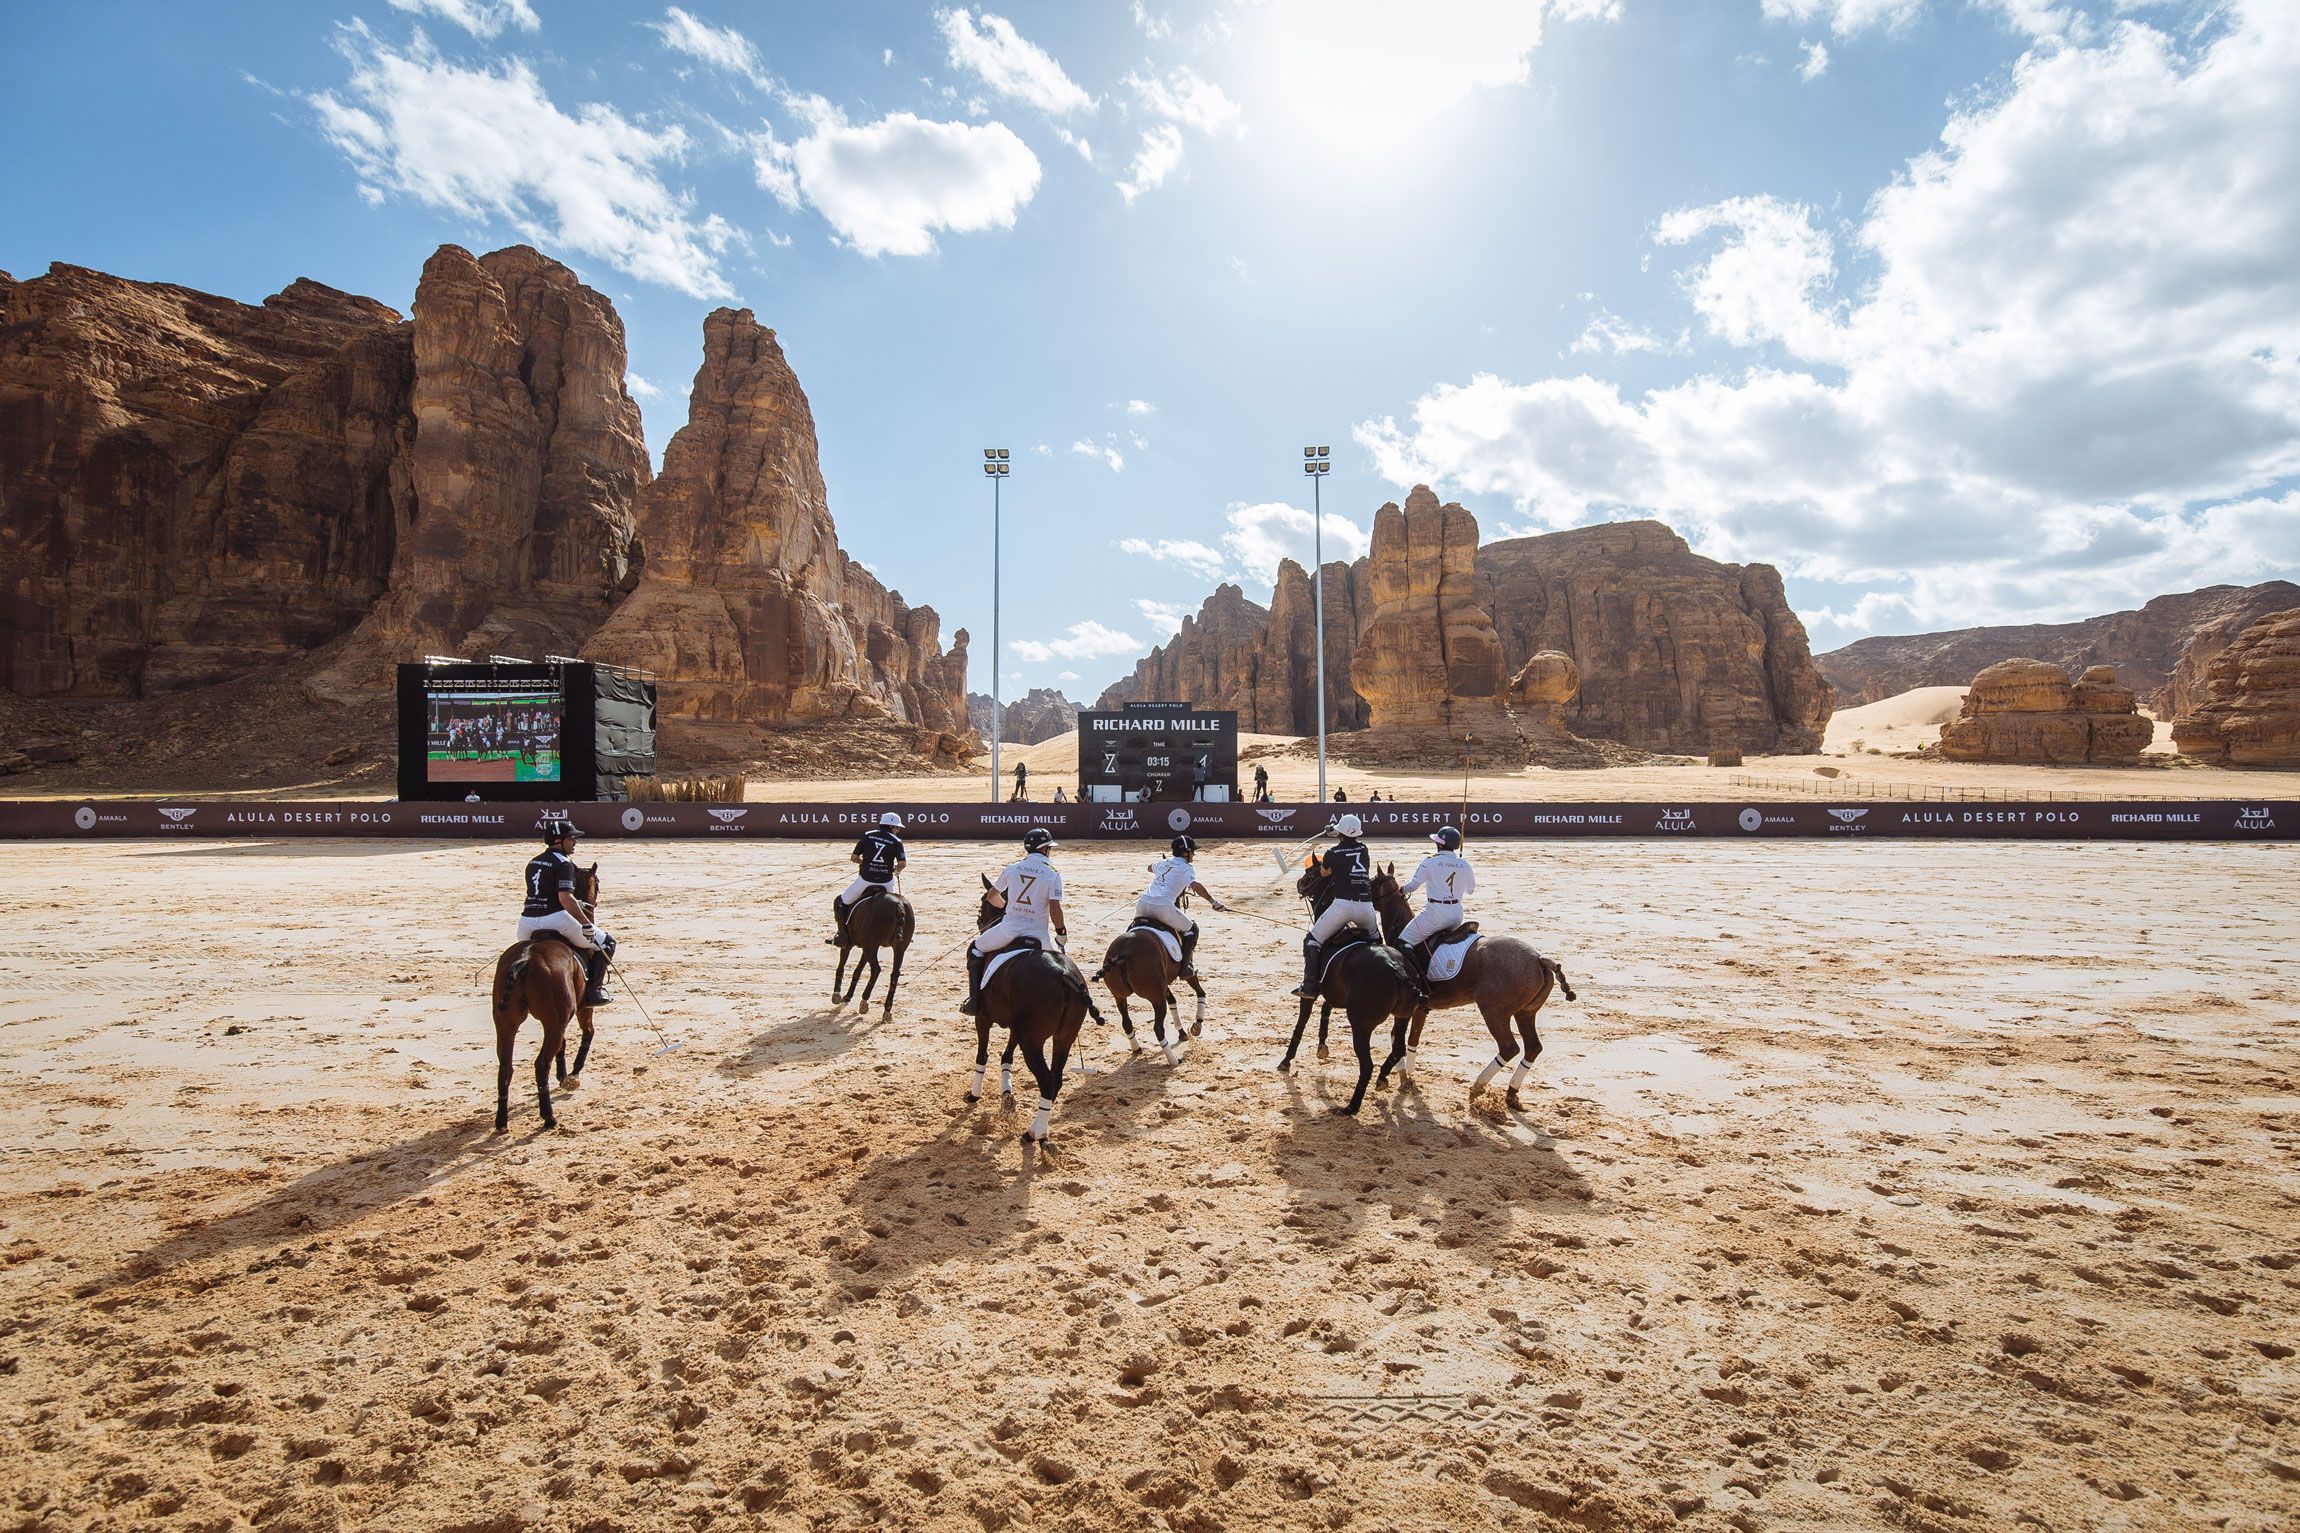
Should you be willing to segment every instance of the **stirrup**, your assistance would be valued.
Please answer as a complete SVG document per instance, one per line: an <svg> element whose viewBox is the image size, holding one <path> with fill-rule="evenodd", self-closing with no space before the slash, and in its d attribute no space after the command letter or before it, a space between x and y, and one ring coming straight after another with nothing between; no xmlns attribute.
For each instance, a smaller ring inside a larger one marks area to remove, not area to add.
<svg viewBox="0 0 2300 1533"><path fill-rule="evenodd" d="M979 1015L979 996L970 996L961 1004L959 1011L961 1015L972 1016Z"/></svg>

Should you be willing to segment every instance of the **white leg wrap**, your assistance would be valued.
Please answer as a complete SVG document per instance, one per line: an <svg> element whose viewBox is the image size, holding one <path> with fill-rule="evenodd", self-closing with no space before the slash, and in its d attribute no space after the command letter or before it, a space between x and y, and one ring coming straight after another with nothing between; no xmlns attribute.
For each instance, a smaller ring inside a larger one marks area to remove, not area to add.
<svg viewBox="0 0 2300 1533"><path fill-rule="evenodd" d="M1171 1066L1177 1063L1178 1057L1176 1047L1173 1043L1162 1043L1161 1046L1166 1062Z"/></svg>
<svg viewBox="0 0 2300 1533"><path fill-rule="evenodd" d="M1415 1050L1409 1048L1402 1056L1398 1069L1398 1073L1401 1077L1411 1075L1415 1061Z"/></svg>
<svg viewBox="0 0 2300 1533"><path fill-rule="evenodd" d="M1054 1106L1053 1102L1042 1096L1038 1100L1035 1114L1029 1130L1030 1137L1039 1140L1048 1138L1050 1114Z"/></svg>
<svg viewBox="0 0 2300 1533"><path fill-rule="evenodd" d="M1001 1064L1001 1081L1002 1095L1012 1095L1012 1067Z"/></svg>
<svg viewBox="0 0 2300 1533"><path fill-rule="evenodd" d="M1512 1073L1508 1089L1513 1093L1517 1091L1523 1083L1530 1069L1530 1060L1522 1056Z"/></svg>
<svg viewBox="0 0 2300 1533"><path fill-rule="evenodd" d="M977 1096L981 1094L986 1072L986 1066L978 1065L974 1071L970 1094Z"/></svg>
<svg viewBox="0 0 2300 1533"><path fill-rule="evenodd" d="M1504 1067L1504 1061L1497 1056L1483 1068L1473 1083L1473 1093L1485 1087Z"/></svg>

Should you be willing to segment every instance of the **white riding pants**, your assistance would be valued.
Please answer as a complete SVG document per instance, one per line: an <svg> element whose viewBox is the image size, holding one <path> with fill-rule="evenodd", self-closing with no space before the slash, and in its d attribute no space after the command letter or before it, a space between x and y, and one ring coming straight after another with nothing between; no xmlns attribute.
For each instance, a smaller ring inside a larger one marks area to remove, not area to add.
<svg viewBox="0 0 2300 1533"><path fill-rule="evenodd" d="M564 937L580 950L590 951L593 945L583 936L583 924L563 909L540 917L521 916L516 933L521 941L543 931L554 932Z"/></svg>
<svg viewBox="0 0 2300 1533"><path fill-rule="evenodd" d="M1037 937L1042 948L1050 952L1056 950L1047 924L1042 920L1033 920L1010 913L977 936L972 949L979 954L987 955L1003 950L1021 936Z"/></svg>
<svg viewBox="0 0 2300 1533"><path fill-rule="evenodd" d="M874 888L881 889L891 889L891 884L878 883L857 875L838 898L839 903L850 907L868 891Z"/></svg>
<svg viewBox="0 0 2300 1533"><path fill-rule="evenodd" d="M1463 908L1459 902L1431 901L1415 914L1401 933L1398 944L1401 948L1408 947L1426 938L1448 930L1461 923L1464 918Z"/></svg>
<svg viewBox="0 0 2300 1533"><path fill-rule="evenodd" d="M1382 930L1378 914L1371 902L1336 900L1314 922L1310 932L1311 938L1322 944L1347 924L1358 924L1377 942L1381 940Z"/></svg>
<svg viewBox="0 0 2300 1533"><path fill-rule="evenodd" d="M1134 913L1136 919L1154 921L1181 936L1194 929L1195 923L1173 903L1153 900L1145 896L1138 899Z"/></svg>

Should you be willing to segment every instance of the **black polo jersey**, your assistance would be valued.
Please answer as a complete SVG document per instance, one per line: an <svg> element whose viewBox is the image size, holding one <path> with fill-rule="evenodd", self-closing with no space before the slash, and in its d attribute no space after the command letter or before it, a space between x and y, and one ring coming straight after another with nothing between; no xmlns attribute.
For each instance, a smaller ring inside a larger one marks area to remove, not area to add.
<svg viewBox="0 0 2300 1533"><path fill-rule="evenodd" d="M892 881L898 864L905 858L905 849L900 837L890 830L882 827L874 827L864 832L853 850L860 860L860 875L866 882L885 883Z"/></svg>
<svg viewBox="0 0 2300 1533"><path fill-rule="evenodd" d="M1339 901L1372 901L1370 850L1361 841L1345 838L1324 853L1321 862L1329 877L1332 897Z"/></svg>
<svg viewBox="0 0 2300 1533"><path fill-rule="evenodd" d="M526 895L522 915L530 917L547 916L562 909L558 896L562 890L573 894L576 887L576 868L570 858L554 849L547 849L525 865Z"/></svg>

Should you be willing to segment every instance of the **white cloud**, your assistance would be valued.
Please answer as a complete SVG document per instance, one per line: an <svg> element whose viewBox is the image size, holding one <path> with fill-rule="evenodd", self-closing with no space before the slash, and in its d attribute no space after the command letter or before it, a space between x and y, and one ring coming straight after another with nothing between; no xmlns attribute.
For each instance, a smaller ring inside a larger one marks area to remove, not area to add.
<svg viewBox="0 0 2300 1533"><path fill-rule="evenodd" d="M1089 620L1069 626L1066 637L1051 641L1017 640L1008 642L1008 649L1025 661L1044 662L1052 659L1087 660L1117 655L1131 655L1147 647L1128 633L1111 629L1097 621Z"/></svg>
<svg viewBox="0 0 2300 1533"><path fill-rule="evenodd" d="M1068 450L1072 453L1101 459L1107 463L1113 473L1123 472L1125 464L1124 457L1115 446L1101 445L1082 439L1073 442Z"/></svg>
<svg viewBox="0 0 2300 1533"><path fill-rule="evenodd" d="M1182 160L1184 145L1181 129L1165 122L1145 130L1126 177L1117 183L1124 200L1130 204L1141 194L1162 184Z"/></svg>
<svg viewBox="0 0 2300 1533"><path fill-rule="evenodd" d="M1131 0L1131 13L1134 24L1151 41L1161 41L1171 37L1173 30L1173 24L1169 16L1153 16L1141 0Z"/></svg>
<svg viewBox="0 0 2300 1533"><path fill-rule="evenodd" d="M1076 151L1084 161L1090 165L1094 164L1094 151L1092 145L1086 138L1060 126L1056 126L1053 131L1059 140Z"/></svg>
<svg viewBox="0 0 2300 1533"><path fill-rule="evenodd" d="M1875 30L1891 35L1902 32L1924 11L1929 0L1761 0L1761 13L1766 20L1805 23L1826 18L1833 34L1842 39ZM2082 12L2054 0L1967 0L1973 7L1994 11L2012 29L2034 37L2085 40L2092 30ZM2150 0L2118 0L2118 9L2136 9Z"/></svg>
<svg viewBox="0 0 2300 1533"><path fill-rule="evenodd" d="M1580 336L1569 347L1570 353L1607 352L1618 354L1640 352L1666 353L1680 348L1684 338L1675 344L1664 340L1601 307L1591 317Z"/></svg>
<svg viewBox="0 0 2300 1533"><path fill-rule="evenodd" d="M1041 442L1035 445L1033 450L1038 456L1052 458L1053 450L1049 444Z"/></svg>
<svg viewBox="0 0 2300 1533"><path fill-rule="evenodd" d="M1190 606L1180 603L1171 603L1138 598L1135 604L1158 638L1169 638L1178 632L1184 619L1191 615Z"/></svg>
<svg viewBox="0 0 2300 1533"><path fill-rule="evenodd" d="M1802 42L1800 47L1803 57L1797 71L1800 80L1809 82L1824 75L1829 67L1830 58L1827 46L1815 40Z"/></svg>
<svg viewBox="0 0 2300 1533"><path fill-rule="evenodd" d="M1506 495L1547 526L1633 512L1666 516L1720 557L1784 561L1793 573L1859 588L1827 620L1931 626L2100 612L2200 582L2260 580L2300 566L2300 261L2300 9L2276 0L2232 5L2225 29L2191 54L2155 28L2127 22L2093 46L2048 42L2027 54L2002 92L1952 112L1938 148L1916 157L1843 234L1874 274L1856 287L1839 276L1836 236L1807 207L1751 196L1671 214L1655 226L1661 243L1716 242L1686 274L1685 296L1711 337L1746 354L1739 374L1698 376L1633 397L1590 375L1515 382L1487 374L1429 390L1401 421L1365 421L1356 432L1385 478Z"/></svg>
<svg viewBox="0 0 2300 1533"><path fill-rule="evenodd" d="M661 388L638 374L626 371L625 385L628 392L636 398L645 399L657 397L662 393Z"/></svg>
<svg viewBox="0 0 2300 1533"><path fill-rule="evenodd" d="M1139 399L1129 399L1125 406L1126 413L1131 416L1149 416L1156 413L1156 407L1149 402Z"/></svg>
<svg viewBox="0 0 2300 1533"><path fill-rule="evenodd" d="M1020 208L1032 199L1041 176L1039 161L1002 122L981 125L927 120L902 111L868 124L850 124L843 112L820 97L791 98L787 103L811 128L793 145L778 141L770 128L754 141L754 172L760 185L788 207L811 204L849 244L867 256L931 254L938 229L961 233L1012 227Z"/></svg>
<svg viewBox="0 0 2300 1533"><path fill-rule="evenodd" d="M1280 560L1291 557L1308 569L1315 563L1315 532L1319 527L1310 510L1280 503L1231 504L1224 515L1227 526L1221 541L1230 559L1244 577L1262 586L1274 586ZM1323 514L1323 555L1328 562L1353 560L1367 552L1370 542L1367 530L1337 512Z"/></svg>
<svg viewBox="0 0 2300 1533"><path fill-rule="evenodd" d="M717 69L741 76L763 89L770 88L772 83L752 44L734 28L713 28L679 7L667 8L663 21L649 24L667 48L693 57Z"/></svg>
<svg viewBox="0 0 2300 1533"><path fill-rule="evenodd" d="M1050 54L1021 36L1008 19L982 11L979 21L964 7L936 12L936 21L948 45L950 63L979 77L994 93L1026 103L1051 116L1064 116L1095 108L1095 99L1073 81Z"/></svg>
<svg viewBox="0 0 2300 1533"><path fill-rule="evenodd" d="M1070 670L1064 670L1058 673L1057 679L1063 681L1076 681L1081 679L1080 674Z"/></svg>
<svg viewBox="0 0 2300 1533"><path fill-rule="evenodd" d="M688 150L687 136L677 126L647 129L603 104L584 105L572 116L556 107L526 63L513 58L494 68L467 68L445 61L419 31L405 50L394 50L356 20L337 29L336 46L352 68L343 97L326 91L309 96L325 136L351 162L371 202L393 192L467 220L498 220L536 244L597 258L630 276L710 300L734 296L715 259L738 236L717 214L698 218L688 198L665 184L656 168Z"/></svg>
<svg viewBox="0 0 2300 1533"><path fill-rule="evenodd" d="M388 0L394 8L405 12L431 15L450 22L483 39L492 39L509 26L531 32L539 30L540 22L529 0Z"/></svg>
<svg viewBox="0 0 2300 1533"><path fill-rule="evenodd" d="M1131 74L1124 78L1144 112L1157 119L1143 130L1126 176L1116 184L1127 203L1165 182L1182 162L1185 151L1184 127L1209 135L1242 130L1242 110L1220 87L1185 67L1177 67L1165 79Z"/></svg>
<svg viewBox="0 0 2300 1533"><path fill-rule="evenodd" d="M1222 552L1196 540L1159 539L1154 541L1138 537L1129 537L1119 541L1117 545L1121 552L1176 564L1203 579L1217 580L1225 573L1226 559Z"/></svg>

